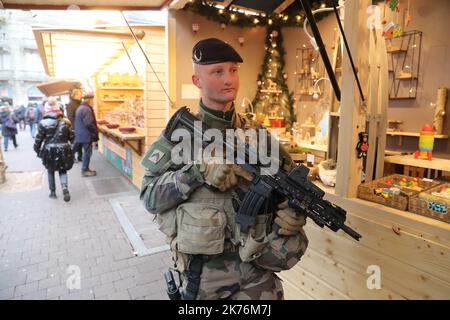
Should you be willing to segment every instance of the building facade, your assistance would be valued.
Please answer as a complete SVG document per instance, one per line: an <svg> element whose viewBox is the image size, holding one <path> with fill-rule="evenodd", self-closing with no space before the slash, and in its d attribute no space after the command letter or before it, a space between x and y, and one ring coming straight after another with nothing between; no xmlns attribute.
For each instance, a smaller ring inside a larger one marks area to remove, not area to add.
<svg viewBox="0 0 450 320"><path fill-rule="evenodd" d="M50 79L45 73L38 51L32 30L32 25L37 25L42 23L37 15L33 11L11 10L0 10L0 97L3 102L8 102L13 105L26 105L30 102L39 101L45 97L36 87L37 84Z"/></svg>

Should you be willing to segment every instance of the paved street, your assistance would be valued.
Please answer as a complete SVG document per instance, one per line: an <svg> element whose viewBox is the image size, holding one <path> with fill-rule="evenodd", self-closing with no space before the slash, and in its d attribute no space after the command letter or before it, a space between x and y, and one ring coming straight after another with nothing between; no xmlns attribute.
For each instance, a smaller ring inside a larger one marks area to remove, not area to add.
<svg viewBox="0 0 450 320"><path fill-rule="evenodd" d="M57 177L57 200L50 199L46 172L32 149L33 140L27 130L18 134L19 149L9 145L9 151L4 153L7 166L7 183L0 186L0 299L167 299L163 274L170 264L170 256L164 243L164 238L152 221L152 216L144 211L138 197L138 190L125 179L102 155L95 151L90 167L99 173L96 177L84 178L80 176L80 163L76 163L69 173L69 189L73 199L68 203L64 202Z"/></svg>

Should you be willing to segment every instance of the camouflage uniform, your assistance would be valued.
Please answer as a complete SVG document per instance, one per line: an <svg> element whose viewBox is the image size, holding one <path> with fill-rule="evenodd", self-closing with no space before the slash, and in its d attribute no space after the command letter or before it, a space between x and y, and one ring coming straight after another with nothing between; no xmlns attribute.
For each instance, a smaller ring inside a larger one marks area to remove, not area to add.
<svg viewBox="0 0 450 320"><path fill-rule="evenodd" d="M195 164L173 165L170 161L170 152L172 147L162 134L147 152L142 162L146 170L143 178L140 196L144 203L146 210L155 215L162 232L166 235L172 251L177 271L181 272L184 289L186 285L186 271L193 254L201 254L203 258L203 266L197 299L283 299L283 290L280 280L274 272L291 269L300 259L309 244L303 229L299 234L292 236L280 236L272 229L274 213L258 214L256 225L250 229L249 234L243 233L235 222L235 213L233 209L231 190L223 192L210 190L204 186L204 178ZM259 125L256 121L252 121L233 111L231 121L220 118L211 113L201 102L198 117L210 127L219 129L232 128L253 128ZM288 159L286 166L292 166L293 162L286 151L280 145L280 152Z"/></svg>

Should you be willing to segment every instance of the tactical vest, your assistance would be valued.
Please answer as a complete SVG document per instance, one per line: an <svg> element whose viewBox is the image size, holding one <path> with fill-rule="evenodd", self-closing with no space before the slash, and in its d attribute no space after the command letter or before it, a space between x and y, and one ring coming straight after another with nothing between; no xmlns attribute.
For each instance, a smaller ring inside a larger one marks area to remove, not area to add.
<svg viewBox="0 0 450 320"><path fill-rule="evenodd" d="M162 232L166 234L173 254L177 270L181 272L186 271L188 260L188 255L206 255L212 258L216 255L228 252L238 252L242 261L247 262L258 258L267 244L272 222L272 213L258 214L255 226L249 229L248 233L241 232L240 227L235 221L235 212L232 201L233 197L232 190L223 192L211 190L204 185L194 190L186 201L176 207L162 214L158 214L156 218ZM250 129L259 125L256 121L252 121L240 114L234 113L232 120L228 121L217 117L200 108L200 112L197 116L210 127L219 129L234 128Z"/></svg>

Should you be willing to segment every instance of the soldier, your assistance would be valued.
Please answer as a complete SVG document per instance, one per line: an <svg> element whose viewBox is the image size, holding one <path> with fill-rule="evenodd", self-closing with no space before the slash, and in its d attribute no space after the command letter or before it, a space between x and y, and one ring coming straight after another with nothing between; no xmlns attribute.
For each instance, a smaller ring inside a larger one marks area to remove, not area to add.
<svg viewBox="0 0 450 320"><path fill-rule="evenodd" d="M166 235L173 255L174 269L179 272L182 285L180 290L182 299L253 299L283 299L283 290L280 280L274 273L292 268L300 259L307 247L308 241L302 227L306 224L304 215L296 216L295 212L279 199L274 205L263 206L266 210L258 214L256 224L245 234L235 222L236 211L233 207L233 191L239 186L248 186L253 176L236 164L190 163L175 166L171 160L171 150L174 145L161 134L157 141L150 147L142 161L145 171L142 183L140 196L147 211L155 215L161 231ZM194 66L193 83L199 88L201 95L197 117L210 127L221 130L229 128L257 128L259 124L235 112L234 102L239 87L238 64L243 62L241 56L228 44L218 39L211 38L199 41L193 48L192 55ZM294 164L285 150L280 145L280 151L285 158L285 169L289 170Z"/></svg>

